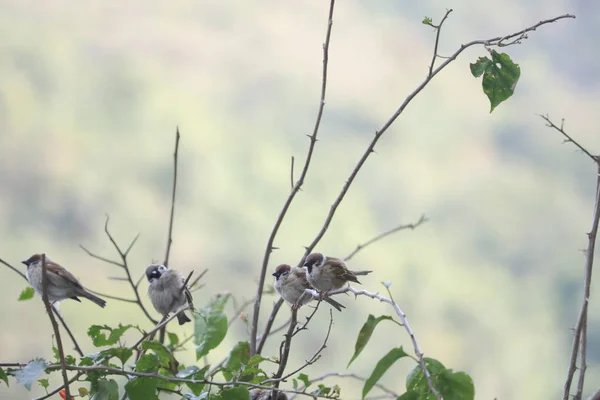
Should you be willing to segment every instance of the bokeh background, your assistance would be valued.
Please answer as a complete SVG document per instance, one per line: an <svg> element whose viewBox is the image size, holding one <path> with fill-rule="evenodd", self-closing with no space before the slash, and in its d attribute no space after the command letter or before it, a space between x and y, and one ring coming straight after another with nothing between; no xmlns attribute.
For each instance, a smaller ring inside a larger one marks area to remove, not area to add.
<svg viewBox="0 0 600 400"><path fill-rule="evenodd" d="M420 22L427 14L437 23L447 8L455 9L442 32L440 51L445 56L467 41L504 35L569 11L578 17L540 28L521 45L505 49L523 70L514 96L491 114L479 80L472 78L468 65L487 52L481 47L466 51L422 92L383 137L357 178L318 249L331 256L343 256L379 232L428 216L431 221L414 231L404 231L373 245L355 257L351 266L376 270L362 281L366 289L383 292L382 281L391 281L393 296L406 312L425 354L474 377L477 399L556 399L564 384L572 333L582 297L585 233L590 229L596 176L594 164L544 125L537 112L566 120L566 129L593 152L600 151L597 123L600 106L599 59L595 50L600 3L589 1L507 1L493 7L480 1L346 1L337 2L331 43L327 103L312 168L278 235L269 270L281 262L295 263L318 232L331 203L374 133L427 74L435 31ZM204 288L194 295L200 308L217 292L231 291L239 303L252 298L269 232L290 189L290 157L296 158L296 176L304 157L317 111L328 2L161 1L58 1L2 0L0 4L0 257L21 268L19 261L42 251L71 270L88 288L129 298L127 284L108 279L123 273L84 254L78 244L111 258L117 258L103 232L105 214L110 214L113 234L124 247L138 233L142 234L130 257L134 278L140 276L147 264L164 256L170 202L174 132L178 124L182 135L172 265L184 272L209 268ZM27 283L4 266L0 267L0 360L27 361L38 356L51 358L51 328L39 297L22 303L15 300ZM328 371L344 371L359 330L369 314L392 314L390 307L367 298L342 298L349 310L336 316L331 338L320 362L305 371L311 378ZM135 306L111 301L103 311L90 302L64 302L61 309L87 354L96 351L85 333L90 324L136 323L147 330L149 323ZM367 375L392 345L411 348L408 336L394 325L383 323L350 372ZM586 394L600 385L600 295L593 286L590 306L589 363ZM296 368L321 345L329 319L325 307L294 343L290 368ZM218 362L237 341L247 338L247 327L238 320L209 362ZM401 394L411 362L403 359L384 376L383 383ZM45 393L38 384L29 393L12 378L10 389L0 382L1 399L25 399ZM341 385L343 399L360 399L361 383L342 378L328 382ZM260 319L264 321L276 296L266 295ZM271 339L264 355L276 355L281 336ZM187 365L195 362L192 346L178 355ZM184 338L192 326L170 328Z"/></svg>

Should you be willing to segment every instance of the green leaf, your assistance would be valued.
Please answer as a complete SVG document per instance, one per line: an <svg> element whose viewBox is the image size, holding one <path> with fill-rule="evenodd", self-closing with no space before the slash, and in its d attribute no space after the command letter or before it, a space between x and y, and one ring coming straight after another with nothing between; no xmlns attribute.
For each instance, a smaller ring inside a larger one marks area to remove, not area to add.
<svg viewBox="0 0 600 400"><path fill-rule="evenodd" d="M23 289L20 294L18 300L19 301L24 301L33 298L35 292L33 288L32 287L28 287L24 289Z"/></svg>
<svg viewBox="0 0 600 400"><path fill-rule="evenodd" d="M480 57L476 63L470 65L472 73L476 78L483 74L482 86L484 92L490 101L491 105L490 113L501 103L512 96L517 83L520 77L520 69L519 65L514 63L508 55L504 53L499 53L493 50L491 52L492 59L485 57Z"/></svg>
<svg viewBox="0 0 600 400"><path fill-rule="evenodd" d="M245 387L234 387L236 388L226 389L221 392L221 398L224 400L250 400L250 395L249 390Z"/></svg>
<svg viewBox="0 0 600 400"><path fill-rule="evenodd" d="M248 362L247 365L250 366L257 366L264 361L268 360L268 358L265 358L260 355L261 354L257 354L253 356L252 356Z"/></svg>
<svg viewBox="0 0 600 400"><path fill-rule="evenodd" d="M242 367L242 365L248 365L250 357L250 347L249 342L245 341L241 342L238 342L231 351L229 356L224 366L227 371L234 373L238 372Z"/></svg>
<svg viewBox="0 0 600 400"><path fill-rule="evenodd" d="M11 375L15 376L17 380L17 383L24 385L27 390L31 390L32 385L43 373L46 368L46 363L44 359L37 359L30 362L23 368L19 370L11 371Z"/></svg>
<svg viewBox="0 0 600 400"><path fill-rule="evenodd" d="M404 351L402 347L398 348L395 348L391 350L378 362L370 376L365 382L362 393L363 400L369 392L379 380L388 369L399 359L408 356Z"/></svg>
<svg viewBox="0 0 600 400"><path fill-rule="evenodd" d="M0 379L4 381L7 386L9 386L8 380L8 376L5 371L1 368L0 369Z"/></svg>
<svg viewBox="0 0 600 400"><path fill-rule="evenodd" d="M45 379L39 379L38 381L43 388L46 389L49 387L49 380L44 378Z"/></svg>
<svg viewBox="0 0 600 400"><path fill-rule="evenodd" d="M419 364L417 364L406 377L406 387L407 391L414 391L421 394L431 393L424 374ZM431 376L433 385L437 388L436 382L437 380L437 375L446 370L443 364L437 360L430 358L424 358L425 365Z"/></svg>
<svg viewBox="0 0 600 400"><path fill-rule="evenodd" d="M228 326L227 318L222 312L216 312L209 315L207 318L203 316L196 317L195 322L195 337L197 345L196 350L196 358L197 360L209 353L209 351L217 347L225 337L227 332Z"/></svg>
<svg viewBox="0 0 600 400"><path fill-rule="evenodd" d="M209 368L209 366L206 366L200 369L196 366L190 366L178 372L176 376L183 379L204 380L205 375ZM201 394L204 387L204 383L186 383L189 389L197 396Z"/></svg>
<svg viewBox="0 0 600 400"><path fill-rule="evenodd" d="M470 376L463 372L453 372L450 368L441 373L438 380L439 384L435 386L440 387L440 391L445 400L473 400L474 398L475 390L473 382Z"/></svg>
<svg viewBox="0 0 600 400"><path fill-rule="evenodd" d="M168 347L172 349L178 345L179 343L179 339L177 335L175 333L167 332L167 335L169 339L169 343Z"/></svg>
<svg viewBox="0 0 600 400"><path fill-rule="evenodd" d="M302 381L304 384L305 388L308 388L311 384L311 383L308 376L306 374L302 373L298 375L298 380Z"/></svg>
<svg viewBox="0 0 600 400"><path fill-rule="evenodd" d="M397 400L419 400L420 398L418 393L413 391L408 391L395 399Z"/></svg>
<svg viewBox="0 0 600 400"><path fill-rule="evenodd" d="M393 320L392 316L381 316L376 318L370 314L367 320L364 324L359 333L357 339L355 346L355 350L354 354L348 364L347 369L354 360L355 360L365 347L370 339L374 330L378 323L384 320Z"/></svg>
<svg viewBox="0 0 600 400"><path fill-rule="evenodd" d="M431 26L432 24L432 18L427 16L425 16L422 21L422 24L429 25Z"/></svg>
<svg viewBox="0 0 600 400"><path fill-rule="evenodd" d="M157 400L159 399L156 393L159 380L155 378L143 378L139 377L132 380L128 381L125 386L125 390L130 400Z"/></svg>
<svg viewBox="0 0 600 400"><path fill-rule="evenodd" d="M176 365L176 361L170 350L158 341L146 341L142 343L142 350L151 350L158 356L160 363L162 367L168 368L172 365Z"/></svg>
<svg viewBox="0 0 600 400"><path fill-rule="evenodd" d="M97 390L90 399L93 400L119 400L119 396L118 385L116 381L111 379L112 380L99 379L97 385Z"/></svg>
<svg viewBox="0 0 600 400"><path fill-rule="evenodd" d="M157 372L159 365L160 367L160 362L158 356L155 354L144 354L139 360L136 364L135 369L138 372Z"/></svg>
<svg viewBox="0 0 600 400"><path fill-rule="evenodd" d="M111 357L115 357L119 359L123 366L127 361L133 354L133 350L129 348L121 347L114 347L116 348L111 348L104 350L100 352L99 356L110 358Z"/></svg>
<svg viewBox="0 0 600 400"><path fill-rule="evenodd" d="M119 324L119 327L114 329L106 325L101 326L99 325L92 325L88 330L88 335L93 341L94 346L98 347L107 346L111 346L117 343L123 334L129 329L133 327L133 325L124 325ZM105 332L106 330L109 335L107 339Z"/></svg>
<svg viewBox="0 0 600 400"><path fill-rule="evenodd" d="M67 365L75 365L76 363L76 359L72 355L68 355L65 357L65 361Z"/></svg>

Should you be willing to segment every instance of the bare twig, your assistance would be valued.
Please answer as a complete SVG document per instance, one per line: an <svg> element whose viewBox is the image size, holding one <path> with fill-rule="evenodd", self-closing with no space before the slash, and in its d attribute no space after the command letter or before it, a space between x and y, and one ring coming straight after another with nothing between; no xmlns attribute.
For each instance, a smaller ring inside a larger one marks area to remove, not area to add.
<svg viewBox="0 0 600 400"><path fill-rule="evenodd" d="M52 304L52 308L55 314L59 319L65 330L69 336L73 343L75 349L81 357L84 357L84 354L82 350L68 326L65 321L62 317L58 309L53 305Z"/></svg>
<svg viewBox="0 0 600 400"><path fill-rule="evenodd" d="M416 223L407 224L398 226L392 229L382 233L362 244L357 245L356 249L354 251L344 258L344 261L348 261L353 257L360 251L366 247L394 233L402 230L409 229L413 230L422 224L428 221L427 217L423 214L420 218Z"/></svg>
<svg viewBox="0 0 600 400"><path fill-rule="evenodd" d="M567 378L564 388L563 400L569 400L570 389L576 367L578 351L581 355L580 364L580 373L577 392L575 399L580 400L581 398L585 376L587 343L587 328L587 316L590 293L596 238L600 219L600 162L597 163L598 171L595 202L592 226L588 236L588 246L586 252L585 272L584 281L584 295L582 305L577 324L575 328L574 337L569 366Z"/></svg>
<svg viewBox="0 0 600 400"><path fill-rule="evenodd" d="M431 26L436 29L436 36L433 55L429 68L429 76L431 76L435 62L435 61L438 56L438 48L440 35L442 26L449 15L453 10L451 9L447 9L445 14L441 21L438 25L428 24Z"/></svg>
<svg viewBox="0 0 600 400"><path fill-rule="evenodd" d="M391 297L391 293L389 298L382 296L378 293L373 293L366 290L360 290L356 289L351 286L347 286L329 293L333 295L350 292L357 296L362 295L390 304L394 309L396 313L399 317L402 325L408 334L411 340L415 354L417 357L419 365L424 374L431 392L435 395L438 400L442 399L433 385L431 380L431 376L425 365L423 354L420 349L413 331L409 324L405 314L400 308L398 304ZM304 290L314 296L319 293L310 289ZM384 284L387 289L389 285Z"/></svg>
<svg viewBox="0 0 600 400"><path fill-rule="evenodd" d="M262 384L279 381L286 381L290 377L294 375L302 370L308 366L314 364L321 356L321 352L327 347L327 343L330 335L333 322L333 314L331 309L329 309L330 315L330 320L328 328L327 333L321 346L313 355L309 360L306 360L304 364L298 368L282 377L277 379L268 379L260 383ZM294 334L298 333L302 329L298 329ZM308 320L306 323L310 322Z"/></svg>
<svg viewBox="0 0 600 400"><path fill-rule="evenodd" d="M0 259L0 263L4 264L6 266L11 269L27 281L28 281L26 275L18 269L13 266L7 262L2 259Z"/></svg>
<svg viewBox="0 0 600 400"><path fill-rule="evenodd" d="M276 316L284 301L282 298L279 298L277 302L274 305L271 313L269 317L263 333L260 337L256 353L260 354L262 351L270 332Z"/></svg>
<svg viewBox="0 0 600 400"><path fill-rule="evenodd" d="M299 268L303 264L306 257L315 247L320 241L327 231L336 211L349 189L351 185L369 156L374 150L375 146L381 137L394 122L403 112L410 103L428 84L433 78L449 64L453 61L466 49L475 45L483 45L487 47L500 45L503 41L522 35L527 32L536 30L540 26L545 24L552 23L565 18L575 18L575 16L568 14L567 14L540 22L530 27L515 33L500 37L496 37L485 40L475 40L462 45L446 60L431 72L429 72L425 79L408 95L400 106L375 134L372 140L354 168L349 177L345 182L339 194L331 206L323 225L310 245L306 247L305 253L298 264Z"/></svg>
<svg viewBox="0 0 600 400"><path fill-rule="evenodd" d="M43 252L41 256L42 270L42 299L50 319L56 340L62 375L65 388L66 398L71 399L68 376L67 375L66 363L58 325L54 316L53 308L49 300L48 293L48 284L49 284L47 272L46 256Z"/></svg>
<svg viewBox="0 0 600 400"><path fill-rule="evenodd" d="M297 314L298 310L293 307L291 313L292 317L290 323L287 333L281 347L280 346L279 366L277 371L273 378L275 383L274 385L274 389L279 389L280 379L283 375L288 361L292 338L294 334L294 330L297 324ZM274 390L272 397L276 395L277 390Z"/></svg>
<svg viewBox="0 0 600 400"><path fill-rule="evenodd" d="M291 163L290 178L290 182L291 188L293 191L294 185L294 164L295 160L294 156L291 156Z"/></svg>
<svg viewBox="0 0 600 400"><path fill-rule="evenodd" d="M137 300L133 299L129 299L117 296L109 295L95 291L88 289L86 289L90 292L99 296L119 301L123 302L132 303L137 303ZM127 281L127 279L123 277L123 280Z"/></svg>
<svg viewBox="0 0 600 400"><path fill-rule="evenodd" d="M173 156L174 160L173 178L172 195L170 214L168 233L167 244L166 248L165 257L163 264L168 267L169 258L170 254L170 250L172 243L172 235L174 216L175 207L176 191L177 184L178 162L178 150L179 146L180 134L177 126L176 132L175 147Z"/></svg>
<svg viewBox="0 0 600 400"><path fill-rule="evenodd" d="M295 330L292 336L292 337L299 333L300 331L305 330L306 330L308 325L316 313L321 303L321 300L319 299L311 314L307 317L305 323L300 327Z"/></svg>
<svg viewBox="0 0 600 400"><path fill-rule="evenodd" d="M367 378L352 373L330 372L315 378L310 379L310 384L317 382L322 381L330 377L335 377L352 378L363 382L367 380ZM387 397L397 398L400 395L390 389L379 383L376 383L375 386L380 389L388 395ZM300 390L305 390L306 386L304 385L300 387ZM291 396L289 400L292 400L297 396Z"/></svg>
<svg viewBox="0 0 600 400"><path fill-rule="evenodd" d="M142 302L137 285L133 282L130 269L128 263L127 256L139 237L139 234L133 239L125 252L123 252L113 237L108 228L110 218L107 214L104 229L106 235L121 258L121 262L117 262L93 253L83 246L79 245L89 256L110 264L123 268L126 274L126 277L135 296L135 302L141 309L147 318L154 324L158 322L151 316ZM127 302L132 302L127 299L115 298L119 300ZM111 296L108 298L114 298L117 296Z"/></svg>
<svg viewBox="0 0 600 400"><path fill-rule="evenodd" d="M581 150L585 154L593 161L596 163L599 161L598 156L593 155L585 148L578 142L572 138L569 134L565 132L564 127L564 119L561 120L561 126L559 127L551 121L548 115L538 115L547 122L546 126L550 127L556 130L566 137L565 143L571 143Z"/></svg>
<svg viewBox="0 0 600 400"><path fill-rule="evenodd" d="M328 55L333 20L333 15L335 0L331 0L330 4L326 37L323 47L323 61L322 82L319 107L315 124L312 135L309 136L310 142L308 151L303 169L298 180L292 189L276 221L267 243L263 260L257 291L256 299L254 305L250 338L250 352L252 356L257 353L257 339L259 315L263 289L270 256L274 246L274 240L286 214L293 200L303 184L309 168L317 138L318 133L325 104L325 100L327 79ZM268 335L263 335L264 339Z"/></svg>

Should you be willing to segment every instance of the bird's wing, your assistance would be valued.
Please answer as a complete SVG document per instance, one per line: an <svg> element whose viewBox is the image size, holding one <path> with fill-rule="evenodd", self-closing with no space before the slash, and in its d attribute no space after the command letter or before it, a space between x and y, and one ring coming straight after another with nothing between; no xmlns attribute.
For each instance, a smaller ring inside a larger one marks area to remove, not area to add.
<svg viewBox="0 0 600 400"><path fill-rule="evenodd" d="M346 281L350 281L360 283L357 278L352 271L348 270L347 266L343 260L335 258L331 258L327 257L327 262L331 267L334 274L341 279Z"/></svg>
<svg viewBox="0 0 600 400"><path fill-rule="evenodd" d="M55 282L57 279L61 279L65 280L79 288L83 289L83 288L79 281L75 277L75 276L63 267L51 261L46 261L46 268L48 275L48 279L49 279Z"/></svg>
<svg viewBox="0 0 600 400"><path fill-rule="evenodd" d="M312 287L306 278L306 271L302 268L294 268L292 271L295 277L305 289L312 289Z"/></svg>

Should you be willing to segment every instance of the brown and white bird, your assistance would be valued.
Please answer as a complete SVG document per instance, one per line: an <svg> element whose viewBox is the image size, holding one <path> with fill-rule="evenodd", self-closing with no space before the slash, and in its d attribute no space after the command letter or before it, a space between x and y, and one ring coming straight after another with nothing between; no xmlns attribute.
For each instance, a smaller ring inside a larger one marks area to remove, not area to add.
<svg viewBox="0 0 600 400"><path fill-rule="evenodd" d="M308 255L304 263L306 270L306 277L309 283L317 290L325 293L343 287L346 283L351 282L360 283L356 276L367 275L373 271L355 271L349 270L345 262L339 258L327 257L321 253L313 253Z"/></svg>
<svg viewBox="0 0 600 400"><path fill-rule="evenodd" d="M165 266L160 264L152 264L146 268L146 275L149 282L148 295L156 311L165 316L170 313L176 311L187 302L193 310L192 296L187 287L184 288L185 279L179 271L169 269ZM180 325L191 321L183 311L176 316Z"/></svg>
<svg viewBox="0 0 600 400"><path fill-rule="evenodd" d="M45 261L47 281L47 293L49 302L56 302L69 298L80 302L79 297L84 297L95 303L101 307L105 307L106 301L86 290L74 276L62 266L45 257ZM27 266L26 276L29 282L37 293L42 297L42 285L43 281L42 268L42 254L34 254L28 259L21 262Z"/></svg>
<svg viewBox="0 0 600 400"><path fill-rule="evenodd" d="M257 388L255 388L250 390L250 400L271 400L272 390L268 390ZM288 398L284 392L278 392L277 395L276 400L288 400Z"/></svg>
<svg viewBox="0 0 600 400"><path fill-rule="evenodd" d="M313 300L313 296L305 292L305 289L314 289L307 280L306 273L303 268L293 268L287 264L280 264L272 275L275 277L275 282L274 286L277 293L295 309ZM331 298L325 298L323 299L339 311L346 307Z"/></svg>

